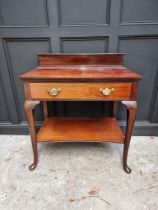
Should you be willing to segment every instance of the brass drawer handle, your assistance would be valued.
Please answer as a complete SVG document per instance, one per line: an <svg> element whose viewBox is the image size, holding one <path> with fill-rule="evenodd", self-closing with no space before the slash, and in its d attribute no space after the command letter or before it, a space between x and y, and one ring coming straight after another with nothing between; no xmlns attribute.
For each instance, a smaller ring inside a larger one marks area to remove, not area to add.
<svg viewBox="0 0 158 210"><path fill-rule="evenodd" d="M61 88L52 88L47 90L48 94L52 96L56 96L61 92Z"/></svg>
<svg viewBox="0 0 158 210"><path fill-rule="evenodd" d="M109 89L111 88L100 88L100 92L104 95L107 96L112 94L115 90L114 88Z"/></svg>

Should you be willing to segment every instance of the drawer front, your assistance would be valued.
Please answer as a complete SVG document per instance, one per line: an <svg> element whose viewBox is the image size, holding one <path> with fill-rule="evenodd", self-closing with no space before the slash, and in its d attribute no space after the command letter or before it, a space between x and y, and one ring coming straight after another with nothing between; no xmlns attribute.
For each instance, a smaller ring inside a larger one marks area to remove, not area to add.
<svg viewBox="0 0 158 210"><path fill-rule="evenodd" d="M29 83L30 95L32 99L59 100L125 100L130 99L131 89L131 83L105 83L107 82L101 83L58 83L48 82L46 83Z"/></svg>

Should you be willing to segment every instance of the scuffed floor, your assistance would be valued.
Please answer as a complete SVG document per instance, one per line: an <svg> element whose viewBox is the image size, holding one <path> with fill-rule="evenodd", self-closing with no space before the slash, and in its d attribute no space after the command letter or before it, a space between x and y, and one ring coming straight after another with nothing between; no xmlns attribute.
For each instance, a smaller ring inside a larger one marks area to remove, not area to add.
<svg viewBox="0 0 158 210"><path fill-rule="evenodd" d="M66 143L44 144L39 144L39 163L35 171L31 172L27 169L32 160L32 151L29 136L10 136L0 135L0 210L89 210L158 210L158 137L133 137L132 140L129 155L129 165L133 172L129 175L124 172L121 165L122 155L122 145L105 143Z"/></svg>

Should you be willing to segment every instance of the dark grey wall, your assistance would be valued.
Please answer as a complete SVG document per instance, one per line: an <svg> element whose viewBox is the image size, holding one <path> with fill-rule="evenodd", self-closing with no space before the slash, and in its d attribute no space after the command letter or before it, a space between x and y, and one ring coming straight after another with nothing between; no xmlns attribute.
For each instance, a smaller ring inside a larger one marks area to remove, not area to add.
<svg viewBox="0 0 158 210"><path fill-rule="evenodd" d="M18 75L22 74L37 65L37 60L36 53L41 53L50 52L54 53L101 52L126 52L124 64L128 67L143 75L144 79L140 82L138 104L139 102L139 110L135 127L135 134L142 135L158 135L158 11L158 1L154 0L96 0L14 0L0 0L0 133L25 133L27 129L27 125L23 111L23 106L24 98L22 82L18 79ZM81 103L59 102L48 105L53 107L51 114L68 116L77 114L78 115L103 115L109 106L100 102L94 104L86 102ZM123 108L119 113L119 119L122 120L121 125L124 125L125 114ZM38 126L43 116L38 109Z"/></svg>

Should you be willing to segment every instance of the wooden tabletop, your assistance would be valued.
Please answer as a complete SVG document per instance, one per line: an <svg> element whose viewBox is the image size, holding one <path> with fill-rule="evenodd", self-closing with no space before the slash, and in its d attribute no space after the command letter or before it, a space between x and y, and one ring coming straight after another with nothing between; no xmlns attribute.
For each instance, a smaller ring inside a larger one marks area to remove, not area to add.
<svg viewBox="0 0 158 210"><path fill-rule="evenodd" d="M20 76L21 80L38 80L42 79L51 80L55 79L56 80L63 80L61 79L68 80L85 80L85 79L90 81L95 80L106 81L110 79L111 80L115 80L117 81L121 79L122 80L140 80L142 77L138 74L134 72L129 70L122 66L87 66L83 65L81 66L64 66L44 67L39 67L32 70Z"/></svg>
<svg viewBox="0 0 158 210"><path fill-rule="evenodd" d="M121 81L119 80L127 81L131 81L138 80L142 79L142 76L128 69L122 65L122 60L123 54L77 54L71 55L63 54L40 54L39 57L39 66L36 68L20 76L20 79L25 80L43 80L50 81L48 80L54 81L52 80L58 81L62 80L67 81L74 81L78 80L83 81L87 80L90 81Z"/></svg>

